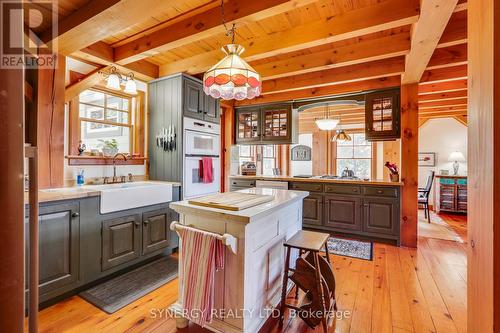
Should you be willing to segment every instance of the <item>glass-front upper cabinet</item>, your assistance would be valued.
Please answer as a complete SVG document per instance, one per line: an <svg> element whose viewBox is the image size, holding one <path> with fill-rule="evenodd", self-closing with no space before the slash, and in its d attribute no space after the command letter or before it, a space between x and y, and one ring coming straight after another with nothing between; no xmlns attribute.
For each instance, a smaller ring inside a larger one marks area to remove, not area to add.
<svg viewBox="0 0 500 333"><path fill-rule="evenodd" d="M398 90L389 90L387 91L370 93L366 95L365 103L366 140L371 141L375 141L394 140L400 138L400 98Z"/></svg>
<svg viewBox="0 0 500 333"><path fill-rule="evenodd" d="M290 127L291 107L290 105L278 105L274 106L265 107L262 109L263 125L263 140L268 141L285 141L290 139L291 133Z"/></svg>
<svg viewBox="0 0 500 333"><path fill-rule="evenodd" d="M238 110L236 113L236 142L247 142L260 141L260 108L253 109Z"/></svg>

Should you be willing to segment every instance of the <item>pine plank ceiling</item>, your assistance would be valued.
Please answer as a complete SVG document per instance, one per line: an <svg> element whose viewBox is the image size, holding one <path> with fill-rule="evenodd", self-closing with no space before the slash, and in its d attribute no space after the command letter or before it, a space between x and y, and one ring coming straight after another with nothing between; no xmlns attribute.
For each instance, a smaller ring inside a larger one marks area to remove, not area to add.
<svg viewBox="0 0 500 333"><path fill-rule="evenodd" d="M398 85L402 82L420 82L420 117L423 123L428 118L451 116L463 121L467 110L467 4L464 0L394 0L225 0L227 22L236 22L237 32L236 41L246 47L244 57L263 77L264 93L260 98L237 104L253 104L363 90ZM200 75L223 56L219 48L229 42L221 23L220 0L59 0L59 49L62 54L102 66L117 65L118 69L134 71L140 79L147 80L178 72ZM43 37L45 26L36 31Z"/></svg>

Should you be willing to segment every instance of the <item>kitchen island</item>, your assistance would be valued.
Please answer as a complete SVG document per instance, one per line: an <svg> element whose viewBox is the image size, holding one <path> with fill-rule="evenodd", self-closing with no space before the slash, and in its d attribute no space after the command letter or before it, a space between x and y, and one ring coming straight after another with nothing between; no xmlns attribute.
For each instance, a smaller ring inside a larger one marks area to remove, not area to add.
<svg viewBox="0 0 500 333"><path fill-rule="evenodd" d="M309 178L282 176L230 176L230 183L231 190L263 186L284 186L292 190L303 190L311 193L303 200L303 222L304 228L312 229L350 237L389 242L400 245L401 190L402 182L393 182L380 180L342 179L330 179L313 177Z"/></svg>
<svg viewBox="0 0 500 333"><path fill-rule="evenodd" d="M238 211L232 211L195 205L185 201L171 203L170 207L179 214L179 224L219 234L230 234L237 239L236 254L226 247L225 254L225 268L216 273L214 309L220 314L226 313L215 318L207 328L216 332L258 332L280 300L284 262L284 242L302 228L302 201L309 193L305 191L295 191L272 189L260 189L252 188L240 192L275 196L272 201ZM178 301L171 308L177 315L179 329L188 323L181 316L183 306ZM183 276L179 275L179 288L181 295L183 288L189 288L184 282ZM182 261L184 248L180 247L180 257ZM291 261L295 262L296 252Z"/></svg>

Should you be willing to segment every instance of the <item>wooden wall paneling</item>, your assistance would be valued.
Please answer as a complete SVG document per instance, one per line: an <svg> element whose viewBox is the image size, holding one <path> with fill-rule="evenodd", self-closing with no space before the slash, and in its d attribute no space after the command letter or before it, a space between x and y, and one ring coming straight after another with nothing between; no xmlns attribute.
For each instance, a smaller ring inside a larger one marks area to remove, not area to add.
<svg viewBox="0 0 500 333"><path fill-rule="evenodd" d="M419 94L426 94L440 92L447 92L463 90L467 90L467 79L458 79L442 82L431 83L419 84Z"/></svg>
<svg viewBox="0 0 500 333"><path fill-rule="evenodd" d="M313 132L312 160L313 166L312 171L313 175L322 175L328 173L328 159L326 158L328 155L328 131L322 131L316 128Z"/></svg>
<svg viewBox="0 0 500 333"><path fill-rule="evenodd" d="M79 100L78 96L71 100L68 104L69 127L68 136L68 148L67 155L78 155L78 150L77 150L81 136L80 133L81 127L79 121Z"/></svg>
<svg viewBox="0 0 500 333"><path fill-rule="evenodd" d="M139 90L136 99L136 109L134 115L135 118L134 123L134 127L132 132L134 136L133 153L139 154L142 158L146 156L146 149L147 144L146 133L147 128L146 123L146 116L145 93Z"/></svg>
<svg viewBox="0 0 500 333"><path fill-rule="evenodd" d="M417 198L418 194L418 83L412 83L401 86L401 131L402 135L401 144L401 175L404 185L402 189L401 242L403 246L417 247L417 234L418 212Z"/></svg>
<svg viewBox="0 0 500 333"><path fill-rule="evenodd" d="M384 163L388 161L394 163L401 169L401 143L400 139L395 141L383 141L383 153L382 155L384 160L378 163L386 164ZM383 177L384 180L389 181L389 172L387 168L383 167L384 170Z"/></svg>
<svg viewBox="0 0 500 333"><path fill-rule="evenodd" d="M235 133L234 129L235 117L235 113L232 104L226 103L221 104L223 121L220 122L224 127L223 133L225 135L221 136L223 141L224 159L224 191L230 191L230 186L229 177L231 174L231 148L235 143Z"/></svg>
<svg viewBox="0 0 500 333"><path fill-rule="evenodd" d="M38 160L39 184L39 188L60 187L64 185L64 114L65 72L65 57L61 55L57 55L57 69L38 69L37 114L37 142L39 161Z"/></svg>
<svg viewBox="0 0 500 333"><path fill-rule="evenodd" d="M500 42L500 4L494 0L469 1L468 18L469 25L468 32L468 72L469 78L468 148L468 230L469 240L467 244L468 252L467 276L468 288L467 302L468 316L467 321L468 331L490 333L500 329L500 195L498 190L500 186Z"/></svg>
<svg viewBox="0 0 500 333"><path fill-rule="evenodd" d="M0 110L2 117L0 124L0 165L2 172L0 179L0 208L3 215L0 231L0 252L3 256L0 268L0 332L23 332L24 328L24 239L24 181L22 176L24 168L24 70L0 68L0 92ZM22 30L22 22L19 22L19 30Z"/></svg>

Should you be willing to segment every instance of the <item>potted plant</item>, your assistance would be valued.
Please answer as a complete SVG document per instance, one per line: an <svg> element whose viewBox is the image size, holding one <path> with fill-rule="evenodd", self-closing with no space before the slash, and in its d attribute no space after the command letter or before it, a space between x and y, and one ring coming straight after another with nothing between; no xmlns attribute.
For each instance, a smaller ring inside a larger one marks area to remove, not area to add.
<svg viewBox="0 0 500 333"><path fill-rule="evenodd" d="M385 165L389 170L390 172L389 177L391 182L399 182L399 173L397 165L393 163L387 162L386 161Z"/></svg>
<svg viewBox="0 0 500 333"><path fill-rule="evenodd" d="M102 152L105 157L113 157L117 152L118 154L118 144L117 140L113 138L114 139L108 140L100 140L98 141L102 142Z"/></svg>

